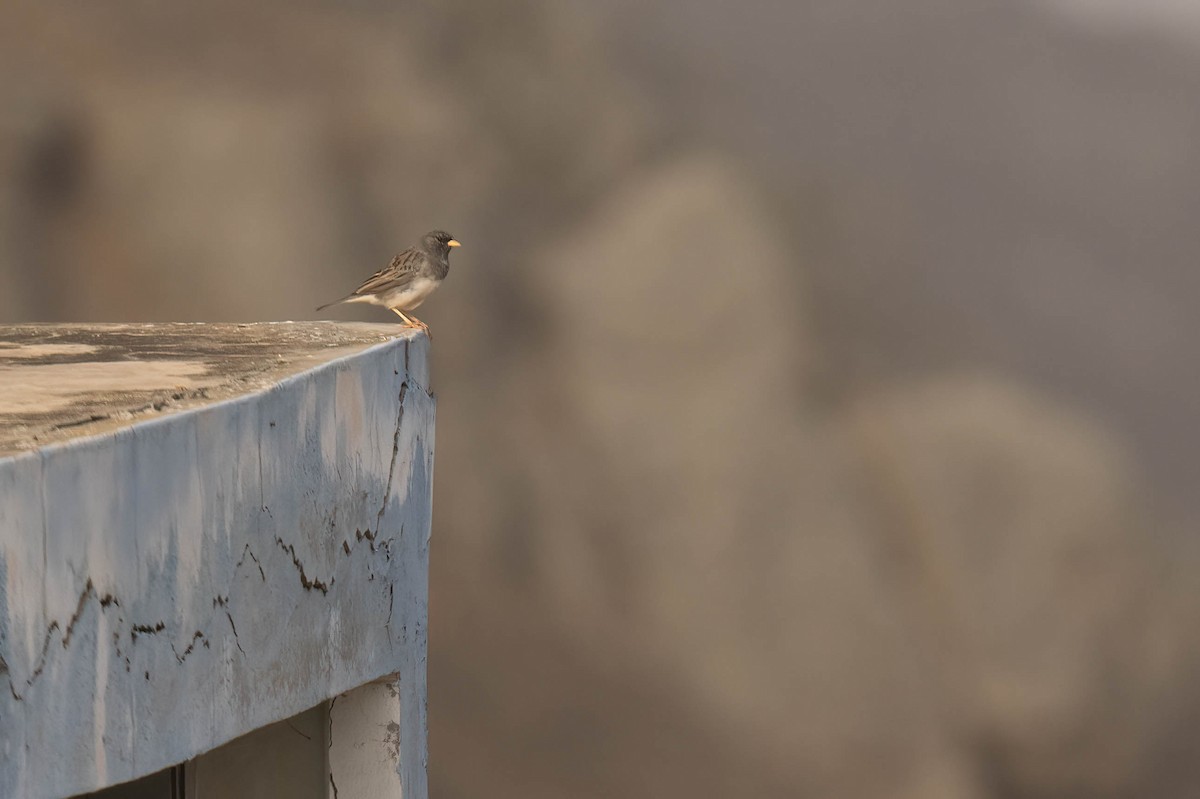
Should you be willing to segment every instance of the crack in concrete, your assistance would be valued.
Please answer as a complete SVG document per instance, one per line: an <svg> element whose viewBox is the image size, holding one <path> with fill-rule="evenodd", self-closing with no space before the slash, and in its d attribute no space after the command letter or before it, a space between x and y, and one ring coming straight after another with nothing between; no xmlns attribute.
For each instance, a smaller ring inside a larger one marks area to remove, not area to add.
<svg viewBox="0 0 1200 799"><path fill-rule="evenodd" d="M213 608L219 607L222 608L228 621L235 640L235 644L240 652L244 655L247 654L242 646L241 646L237 628L228 605L229 599L228 595L219 595L213 598Z"/></svg>
<svg viewBox="0 0 1200 799"><path fill-rule="evenodd" d="M46 585L45 577L48 573L48 557L49 519L46 492L46 464L45 453L39 450L38 455L39 476L38 485L40 497L41 511L42 576L43 580L41 598L43 608L47 606Z"/></svg>
<svg viewBox="0 0 1200 799"><path fill-rule="evenodd" d="M56 620L47 627L35 667L25 682L29 688L39 679L45 668L54 634L63 630L62 647L66 650L90 598L96 598L102 610L121 606L120 600L112 594L96 595L93 581L89 578L77 601L76 607L65 628ZM392 538L377 544L376 539L391 498L404 413L404 403L411 383L432 397L428 390L406 377L400 386L396 423L393 435L393 446L384 496L378 512L376 530L355 530L355 544L368 540L372 554L382 548L390 562ZM276 544L290 556L298 572L302 586L307 590L319 590L325 596L336 580L332 576L328 582L309 577L293 545L276 536ZM153 624L135 624L130 626L130 639L133 644L139 636L157 635L165 629L165 622L159 621ZM7 678L10 693L16 701L23 701L24 694L17 690L8 662L0 654L0 674ZM265 569L247 542L234 569L235 575L248 557L254 561L262 581L266 582ZM227 606L228 595L220 595L213 600L215 606L223 607L238 649L244 654L232 615ZM197 640L202 639L204 647L209 648L209 641L198 629L181 656L172 642L171 647L178 662L183 663L194 650ZM258 466L261 510L271 514L265 503L260 435L258 442ZM114 631L114 645L118 658L124 661L127 672L131 669L130 658L121 651L119 633ZM46 514L43 512L43 558L46 558ZM349 556L355 548L343 540L343 553ZM405 367L407 373L409 360L408 341L405 345ZM387 625L389 629L393 611L390 601ZM394 598L394 586L389 584L389 599Z"/></svg>
<svg viewBox="0 0 1200 799"><path fill-rule="evenodd" d="M255 555L248 542L244 546L241 557L235 566L235 574L245 561L245 558L248 556L253 560L257 567L262 581L266 583L265 573L260 561Z"/></svg>
<svg viewBox="0 0 1200 799"><path fill-rule="evenodd" d="M265 500L265 491L263 477L262 448L262 437L261 433L256 437L257 449L257 462L259 483L260 495L260 511L266 509Z"/></svg>
<svg viewBox="0 0 1200 799"><path fill-rule="evenodd" d="M77 602L76 608L65 629L61 644L64 649L68 648L71 639L76 625L84 612L88 599L95 594L95 590L92 580L89 578L86 582L85 589L80 595ZM52 630L56 623L51 625Z"/></svg>
<svg viewBox="0 0 1200 799"><path fill-rule="evenodd" d="M0 654L0 674L11 675L7 661ZM9 687L9 689L15 701L21 701L22 698L16 691L10 675L7 680Z"/></svg>
<svg viewBox="0 0 1200 799"><path fill-rule="evenodd" d="M389 599L388 616L385 622L385 628L390 632L390 624L392 619L394 608L394 583L390 583L388 587Z"/></svg>
<svg viewBox="0 0 1200 799"><path fill-rule="evenodd" d="M183 400L207 399L209 395L209 390L206 386L192 390L175 392L169 395L161 395L147 403L121 412L122 416L127 413L131 415L138 415L151 411L158 412L174 405ZM114 414L106 413L94 413L86 416L61 422L50 427L50 431L59 431L81 426L114 418Z"/></svg>
<svg viewBox="0 0 1200 799"><path fill-rule="evenodd" d="M331 750L333 745L333 710L338 696L334 696L330 701L329 708L327 713L328 719L327 750ZM338 795L338 789L334 778L332 766L329 770L329 779L334 798L337 799Z"/></svg>
<svg viewBox="0 0 1200 799"><path fill-rule="evenodd" d="M381 529L381 522L391 498L392 493L395 468L399 452L399 444L404 412L404 405L409 385L407 377L401 384L398 399L398 409L395 428L393 436L393 448L389 468L384 497L377 515L376 530ZM407 360L407 346L406 348L406 362Z"/></svg>
<svg viewBox="0 0 1200 799"><path fill-rule="evenodd" d="M247 654L241 645L236 626L230 611L227 609L225 614L228 620L234 636L235 644L240 652L244 655Z"/></svg>
<svg viewBox="0 0 1200 799"><path fill-rule="evenodd" d="M131 670L131 659L122 651L121 642L121 635L119 630L115 630L112 634L113 644L114 649L119 660L123 661L125 665L125 669L128 674ZM122 624L124 619L119 620Z"/></svg>
<svg viewBox="0 0 1200 799"><path fill-rule="evenodd" d="M130 626L130 637L132 642L136 642L137 638L142 635L156 635L165 629L165 622L160 620L152 625L150 624L135 624Z"/></svg>
<svg viewBox="0 0 1200 799"><path fill-rule="evenodd" d="M61 644L64 649L69 648L74 631L86 608L89 599L95 598L103 611L111 607L122 607L119 598L110 593L97 595L93 581L89 578L78 598L75 610L64 628L56 619L47 628L35 666L26 681L26 687L31 687L42 675L49 657L50 647L55 632L64 631ZM166 629L165 622L161 620L151 624L132 624L129 628L130 642L135 643L139 636L156 635ZM10 693L16 701L23 701L24 693L17 690L8 662L0 654L0 674L6 675ZM121 638L119 631L114 631L113 636L114 649L119 660L123 661L127 672L131 670L131 659L123 652L120 644ZM180 663L193 651L197 637L204 637L198 630L181 657L172 643L172 649ZM255 561L264 583L266 579L260 563L247 544L243 552L243 560L239 561L234 571L241 566L247 553ZM226 615L230 622L238 649L244 654L231 613L226 609ZM213 599L215 605L224 607L228 600L228 596L219 596ZM209 646L206 639L203 646Z"/></svg>
<svg viewBox="0 0 1200 799"><path fill-rule="evenodd" d="M406 340L404 351L404 364L406 380L414 385L424 393L428 397L433 398L433 392L413 379L411 375L410 360L410 340Z"/></svg>
<svg viewBox="0 0 1200 799"><path fill-rule="evenodd" d="M298 572L301 584L305 589L310 591L314 589L318 590L325 596L328 592L329 588L336 579L331 577L328 583L317 579L310 579L307 575L304 565L296 553L294 545L287 544L282 538L276 536L275 541L282 550L290 555L292 561Z"/></svg>
<svg viewBox="0 0 1200 799"><path fill-rule="evenodd" d="M356 545L365 540L369 542L369 546L372 553L378 551L375 543L377 533L371 531L370 529L362 530L356 528L355 533L355 541ZM345 554L349 556L355 547L351 547L347 541L343 541L343 549Z"/></svg>
<svg viewBox="0 0 1200 799"><path fill-rule="evenodd" d="M56 619L47 627L40 652L36 661L36 666L26 680L26 688L31 687L43 673L45 667L54 633L64 629ZM85 609L88 599L96 594L93 583L89 577L77 601L76 609L66 625L63 636L62 645L64 649L68 647L75 628ZM9 689L15 700L23 701L23 694L17 691L6 660L4 666L4 672L8 674ZM104 598L110 600L109 605L114 602L111 596L106 594Z"/></svg>
<svg viewBox="0 0 1200 799"><path fill-rule="evenodd" d="M67 429L109 419L112 414L92 414L85 417L53 425L50 429L54 431Z"/></svg>
<svg viewBox="0 0 1200 799"><path fill-rule="evenodd" d="M89 600L95 598L101 610L123 607L120 599L111 593L97 594L93 581L89 578L78 598L75 610L65 627L56 620L47 627L35 667L25 682L27 688L33 686L43 673L50 654L50 648L55 632L63 631L62 648L68 649L76 627L83 615ZM276 544L290 556L299 573L301 583L306 590L318 590L326 595L336 580L331 577L328 583L317 579L310 579L293 546L276 537ZM129 625L129 641L134 644L139 637L158 635L167 628L164 620ZM390 560L392 538L377 544L377 533L369 530L355 530L355 544L367 540L372 553L384 550L386 559ZM213 606L223 608L238 650L245 655L232 614L228 607L229 595L214 595ZM25 692L17 689L8 661L0 653L0 675L6 678L10 693L16 701L23 701ZM262 581L266 582L265 570L248 543L243 547L242 556L233 569L235 575L248 557L254 562ZM124 663L127 672L131 671L131 659L121 648L121 636L119 630L113 632L113 646L118 659ZM206 636L198 630L192 641L182 654L171 644L173 652L180 663L194 650L196 639L204 637L203 647L211 648ZM343 551L348 557L356 548L343 540ZM392 609L389 604L388 626L392 615ZM395 589L389 584L389 597Z"/></svg>
<svg viewBox="0 0 1200 799"><path fill-rule="evenodd" d="M186 660L193 652L198 641L202 642L204 648L210 648L206 637L202 631L198 630L194 632L191 640L181 655L176 648L173 642L171 644L172 651L175 656L178 663L183 664Z"/></svg>

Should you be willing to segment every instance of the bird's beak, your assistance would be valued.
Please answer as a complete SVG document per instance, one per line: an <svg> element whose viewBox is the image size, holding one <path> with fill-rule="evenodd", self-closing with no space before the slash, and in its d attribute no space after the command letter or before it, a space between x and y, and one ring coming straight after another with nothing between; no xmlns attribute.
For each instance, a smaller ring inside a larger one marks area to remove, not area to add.
<svg viewBox="0 0 1200 799"><path fill-rule="evenodd" d="M452 247L458 247L462 244L456 240L452 239L447 242L447 246Z"/></svg>

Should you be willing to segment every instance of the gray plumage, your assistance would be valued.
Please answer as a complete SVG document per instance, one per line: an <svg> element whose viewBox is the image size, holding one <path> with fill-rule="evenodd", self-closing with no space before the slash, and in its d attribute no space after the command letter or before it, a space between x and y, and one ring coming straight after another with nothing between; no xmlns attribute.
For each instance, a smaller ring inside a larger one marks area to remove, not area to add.
<svg viewBox="0 0 1200 799"><path fill-rule="evenodd" d="M448 274L450 249L460 245L448 232L436 230L424 235L419 244L396 255L387 267L380 270L366 280L352 293L342 298L318 307L318 311L331 306L344 303L365 302L389 308L412 326L426 328L424 324L402 312L414 310L422 304Z"/></svg>

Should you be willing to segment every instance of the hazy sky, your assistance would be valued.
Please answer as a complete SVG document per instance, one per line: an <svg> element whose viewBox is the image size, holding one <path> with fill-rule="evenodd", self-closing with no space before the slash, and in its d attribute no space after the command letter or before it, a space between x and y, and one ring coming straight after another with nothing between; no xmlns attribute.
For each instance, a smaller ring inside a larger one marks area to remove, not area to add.
<svg viewBox="0 0 1200 799"><path fill-rule="evenodd" d="M1125 28L1153 28L1167 31L1173 34L1190 38L1200 43L1200 0L1039 0L1047 6L1088 24Z"/></svg>

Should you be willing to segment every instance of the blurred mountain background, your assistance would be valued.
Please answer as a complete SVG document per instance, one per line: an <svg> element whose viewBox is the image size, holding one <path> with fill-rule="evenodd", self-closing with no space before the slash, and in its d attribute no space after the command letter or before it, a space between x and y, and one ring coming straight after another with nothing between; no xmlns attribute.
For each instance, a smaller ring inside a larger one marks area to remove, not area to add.
<svg viewBox="0 0 1200 799"><path fill-rule="evenodd" d="M432 792L439 797L1176 797L1200 796L1200 595L1196 594L1200 274L1200 12L1191 2L1095 0L843 0L837 4L698 0L397 4L378 0L210 2L8 0L0 10L0 322L306 319L435 226L461 239L448 282L420 314L434 329L433 367L439 406L429 670ZM386 323L386 313L351 308L336 313Z"/></svg>

